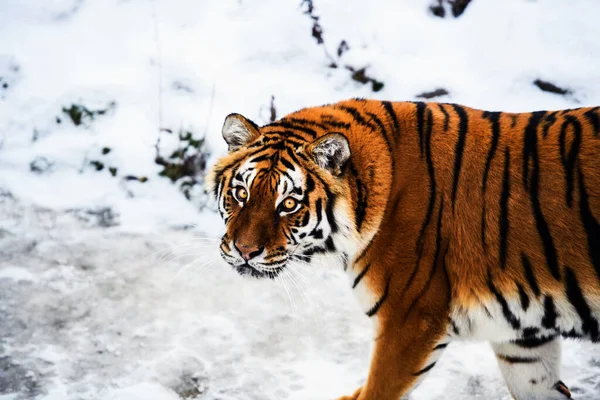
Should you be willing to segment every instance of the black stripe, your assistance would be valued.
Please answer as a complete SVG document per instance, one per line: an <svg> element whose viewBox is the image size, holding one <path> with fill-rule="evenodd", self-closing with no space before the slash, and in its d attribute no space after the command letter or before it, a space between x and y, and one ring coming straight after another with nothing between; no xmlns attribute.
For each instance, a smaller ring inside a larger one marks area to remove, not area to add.
<svg viewBox="0 0 600 400"><path fill-rule="evenodd" d="M316 200L315 205L316 213L317 217L317 221L314 227L308 235L312 237L314 236L316 231L317 231L322 220L322 199L320 198Z"/></svg>
<svg viewBox="0 0 600 400"><path fill-rule="evenodd" d="M435 351L437 350L444 349L450 344L448 343L443 343L436 345L433 350Z"/></svg>
<svg viewBox="0 0 600 400"><path fill-rule="evenodd" d="M493 317L491 313L488 308L484 305L482 304L484 311L485 312L487 317L491 319L493 319Z"/></svg>
<svg viewBox="0 0 600 400"><path fill-rule="evenodd" d="M548 329L552 329L556 327L556 320L558 316L554 303L553 298L549 296L545 296L544 301L544 315L541 322L543 327Z"/></svg>
<svg viewBox="0 0 600 400"><path fill-rule="evenodd" d="M263 139L265 143L264 147L269 148L269 147L274 148L279 147L281 142L289 143L293 143L297 145L301 145L306 143L307 139L291 130L286 130L282 131L275 131L265 132Z"/></svg>
<svg viewBox="0 0 600 400"><path fill-rule="evenodd" d="M392 132L396 135L400 133L399 123L395 112L393 108L393 105L388 101L383 101L382 103L384 107L392 122L394 128L394 132Z"/></svg>
<svg viewBox="0 0 600 400"><path fill-rule="evenodd" d="M353 265L356 265L367 253L374 241L375 237L374 235L369 242L361 251L356 257L353 263Z"/></svg>
<svg viewBox="0 0 600 400"><path fill-rule="evenodd" d="M317 216L317 223L315 226L315 228L319 225L322 220L322 199L320 198L316 200L315 205Z"/></svg>
<svg viewBox="0 0 600 400"><path fill-rule="evenodd" d="M584 180L584 177L580 167L578 170L580 206L580 217L587 236L588 246L588 252L599 279L600 279L600 225L592 213L590 209L588 195Z"/></svg>
<svg viewBox="0 0 600 400"><path fill-rule="evenodd" d="M582 126L575 116L566 116L565 121L562 125L559 140L561 161L565 170L566 192L566 201L569 208L572 208L574 185L574 171L581 143ZM573 131L573 136L571 146L567 154L566 143L569 127L572 127Z"/></svg>
<svg viewBox="0 0 600 400"><path fill-rule="evenodd" d="M506 266L508 244L507 240L509 231L509 215L508 202L510 195L510 153L508 147L505 150L505 155L504 170L501 195L500 200L500 234L499 253L501 268L504 270Z"/></svg>
<svg viewBox="0 0 600 400"><path fill-rule="evenodd" d="M483 118L488 119L491 123L492 138L490 148L487 155L483 178L482 183L484 194L487 186L487 180L491 163L495 155L497 148L500 135L500 120L501 112L487 112L487 111L483 113Z"/></svg>
<svg viewBox="0 0 600 400"><path fill-rule="evenodd" d="M300 163L298 157L300 154L295 153L290 147L286 147L286 153L289 158L291 158L292 162L295 162L298 166Z"/></svg>
<svg viewBox="0 0 600 400"><path fill-rule="evenodd" d="M371 265L371 263L368 263L360 273L355 279L352 286L353 290L355 288L366 274L368 271Z"/></svg>
<svg viewBox="0 0 600 400"><path fill-rule="evenodd" d="M582 334L579 332L578 332L573 328L569 331L561 331L560 333L562 337L567 338L580 339L582 338Z"/></svg>
<svg viewBox="0 0 600 400"><path fill-rule="evenodd" d="M521 260L526 278L530 287L535 295L539 297L541 292L530 261L528 257L523 253L521 253Z"/></svg>
<svg viewBox="0 0 600 400"><path fill-rule="evenodd" d="M376 123L380 130L383 138L386 143L390 157L391 163L391 168L392 176L391 181L393 181L393 174L395 171L395 158L393 155L393 149L388 132L381 120L380 120L376 114L369 112L365 113Z"/></svg>
<svg viewBox="0 0 600 400"><path fill-rule="evenodd" d="M453 321L450 317L450 321L449 321L452 327L453 333L456 335L460 335L460 332L457 325L456 325L455 321Z"/></svg>
<svg viewBox="0 0 600 400"><path fill-rule="evenodd" d="M444 107L444 104L440 104L442 103L438 104L441 111L444 115L444 131L446 131L448 130L449 122L449 118L450 118L449 114Z"/></svg>
<svg viewBox="0 0 600 400"><path fill-rule="evenodd" d="M287 233L285 229L283 230L282 231L285 237L288 241L289 242L295 242L295 240L292 235Z"/></svg>
<svg viewBox="0 0 600 400"><path fill-rule="evenodd" d="M535 337L539 332L539 328L535 327L527 327L522 330L522 337L525 338Z"/></svg>
<svg viewBox="0 0 600 400"><path fill-rule="evenodd" d="M491 123L492 138L490 147L487 155L482 182L482 195L483 203L481 227L481 239L485 249L487 247L485 235L486 227L486 203L485 196L487 188L487 182L491 163L496 153L497 148L500 135L500 124L499 122L501 113L497 112L491 112L485 111L483 114L483 118L488 119Z"/></svg>
<svg viewBox="0 0 600 400"><path fill-rule="evenodd" d="M350 162L350 171L355 177L354 181L356 185L357 193L356 206L354 210L355 216L355 223L357 231L361 232L360 231L365 218L368 205L367 198L368 200L368 194L365 186L362 181L358 176L358 172L352 162Z"/></svg>
<svg viewBox="0 0 600 400"><path fill-rule="evenodd" d="M302 188L300 187L293 187L291 191L291 193L297 194L298 196L302 196L303 194ZM306 202L306 199L303 199L303 202Z"/></svg>
<svg viewBox="0 0 600 400"><path fill-rule="evenodd" d="M337 108L351 115L357 123L361 125L369 128L373 131L377 131L377 127L369 123L369 121L365 120L365 119L357 109L353 107L340 105Z"/></svg>
<svg viewBox="0 0 600 400"><path fill-rule="evenodd" d="M594 136L597 136L600 132L600 118L597 113L597 112L600 108L600 107L596 107L594 108L589 110L584 113L584 115L590 123L592 125L594 133Z"/></svg>
<svg viewBox="0 0 600 400"><path fill-rule="evenodd" d="M435 174L431 150L432 122L432 111L427 109L428 127L425 138L425 149L427 169L430 183L429 188L429 199L427 211L417 239L417 248L418 257L421 258L424 244L424 237L425 231L430 222L433 212L436 199L437 189L436 185Z"/></svg>
<svg viewBox="0 0 600 400"><path fill-rule="evenodd" d="M314 120L304 119L306 118L287 117L286 120L297 125L307 125L319 128L320 129L327 129L327 127L323 124Z"/></svg>
<svg viewBox="0 0 600 400"><path fill-rule="evenodd" d="M512 343L520 347L530 349L539 347L544 345L552 341L557 337L553 336L543 336L541 337L530 337L514 340Z"/></svg>
<svg viewBox="0 0 600 400"><path fill-rule="evenodd" d="M298 223L300 224L296 226L300 227L304 227L307 226L310 220L310 214L307 210L307 212L305 212L302 218L301 222Z"/></svg>
<svg viewBox="0 0 600 400"><path fill-rule="evenodd" d="M560 280L560 273L555 246L547 223L541 209L541 205L539 197L539 165L537 143L537 129L546 112L544 111L533 112L526 128L524 136L523 177L525 188L530 192L530 199L538 232L543 244L547 266L554 278ZM531 175L529 172L531 163Z"/></svg>
<svg viewBox="0 0 600 400"><path fill-rule="evenodd" d="M282 156L279 161L287 168L293 171L295 171L295 168L293 164L284 158Z"/></svg>
<svg viewBox="0 0 600 400"><path fill-rule="evenodd" d="M527 294L523 288L519 283L517 283L518 293L519 291L519 296L521 304L523 310L526 311L528 310L530 304L530 300Z"/></svg>
<svg viewBox="0 0 600 400"><path fill-rule="evenodd" d="M556 121L556 112L554 112L549 114L545 117L544 122L542 128L542 134L545 139L548 135L549 129Z"/></svg>
<svg viewBox="0 0 600 400"><path fill-rule="evenodd" d="M325 188L327 198L326 209L326 216L331 229L331 233L333 234L337 233L338 229L337 220L336 222L333 209L336 201L337 196L331 193L329 189Z"/></svg>
<svg viewBox="0 0 600 400"><path fill-rule="evenodd" d="M534 179L530 174L530 164L533 164L533 174L537 168L538 161L537 136L537 130L538 126L543 119L546 113L545 111L538 111L530 114L530 118L524 133L523 169L523 181L525 189L529 191L530 180Z"/></svg>
<svg viewBox="0 0 600 400"><path fill-rule="evenodd" d="M428 278L424 286L419 293L413 300L407 309L407 310L403 319L405 321L411 313L418 302L427 291L429 288L440 262L440 253L442 245L442 224L444 205L444 199L442 196L438 216L436 234L436 245L433 262L429 274ZM419 268L420 260L419 258L413 271L414 275L409 279L414 279L414 276ZM448 248L447 246L442 257L442 263L445 263ZM406 286L403 293L406 293L412 280Z"/></svg>
<svg viewBox="0 0 600 400"><path fill-rule="evenodd" d="M342 258L342 262L344 266L343 268L345 272L346 271L348 267L348 254L344 252L343 252L341 256Z"/></svg>
<svg viewBox="0 0 600 400"><path fill-rule="evenodd" d="M391 279L388 277L384 291L382 295L372 308L367 311L366 314L369 318L373 316L378 312L380 308L387 298L389 291L389 287Z"/></svg>
<svg viewBox="0 0 600 400"><path fill-rule="evenodd" d="M528 364L540 362L540 359L531 357L530 357L509 356L500 354L496 354L497 358L510 364Z"/></svg>
<svg viewBox="0 0 600 400"><path fill-rule="evenodd" d="M488 280L487 284L490 291L495 295L496 299L501 306L503 314L505 318L514 329L520 329L521 324L519 320L511 310L506 300L502 294L498 290L493 283L491 276L488 276Z"/></svg>
<svg viewBox="0 0 600 400"><path fill-rule="evenodd" d="M467 113L463 107L455 104L452 105L459 117L458 139L456 144L453 182L452 197L452 208L454 212L459 179L462 166L462 160L468 127L468 118Z"/></svg>
<svg viewBox="0 0 600 400"><path fill-rule="evenodd" d="M307 134L313 138L315 138L317 134L315 130L304 126L287 121L284 119L279 121L271 123L263 128L276 127L281 127L287 130L300 131Z"/></svg>
<svg viewBox="0 0 600 400"><path fill-rule="evenodd" d="M331 234L337 233L338 229L337 221L335 220L333 210L335 203L337 199L337 195L333 194L329 189L326 183L322 180L320 176L316 175L313 177L320 181L322 187L325 192L326 212L326 217L331 229Z"/></svg>
<svg viewBox="0 0 600 400"><path fill-rule="evenodd" d="M314 180L311 175L312 174L307 174L306 177L306 195L312 193L315 188L315 184Z"/></svg>
<svg viewBox="0 0 600 400"><path fill-rule="evenodd" d="M253 158L248 161L251 163L256 163L267 160L271 159L272 154L264 154Z"/></svg>
<svg viewBox="0 0 600 400"><path fill-rule="evenodd" d="M413 374L415 376L419 376L423 374L428 372L430 370L435 366L436 362L434 362L432 363L421 370Z"/></svg>
<svg viewBox="0 0 600 400"><path fill-rule="evenodd" d="M423 142L424 120L424 115L426 104L422 102L416 102L416 118L417 118L416 122L418 133L420 153L423 155L424 149Z"/></svg>
<svg viewBox="0 0 600 400"><path fill-rule="evenodd" d="M264 140L259 140L254 142L247 146L245 147L249 149L261 148L265 146L265 140L263 139Z"/></svg>
<svg viewBox="0 0 600 400"><path fill-rule="evenodd" d="M223 182L223 177L224 171L222 170L215 173L213 183L213 194L217 200L217 204L221 203L220 202L220 195L219 190L220 186Z"/></svg>
<svg viewBox="0 0 600 400"><path fill-rule="evenodd" d="M321 121L323 124L333 128L340 129L349 129L351 126L351 124L347 122L338 120L333 116L328 114L325 114L321 116Z"/></svg>
<svg viewBox="0 0 600 400"><path fill-rule="evenodd" d="M292 131L286 131L286 136L281 137L278 133L277 135L270 133L265 133L265 135L269 135L271 136L266 136L262 139L265 143L263 147L266 149L281 149L287 146L292 145L294 150L306 145L307 141L306 139L299 140L299 139L292 137L293 136L299 137L296 135L292 135L290 132ZM298 156L305 156L302 154L298 154Z"/></svg>
<svg viewBox="0 0 600 400"><path fill-rule="evenodd" d="M383 137L386 142L391 154L391 149L392 147L390 142L388 133L386 128L382 121L381 121L377 115L371 112L366 112L367 115L371 118L373 122L375 122L381 132Z"/></svg>
<svg viewBox="0 0 600 400"><path fill-rule="evenodd" d="M565 275L566 293L569 300L576 310L582 321L582 329L585 334L589 334L592 341L600 341L598 321L594 317L580 287L576 276L570 267L565 267Z"/></svg>
<svg viewBox="0 0 600 400"><path fill-rule="evenodd" d="M336 250L335 243L334 245L333 238L330 236L328 236L328 237L325 241L326 250L330 252L335 252Z"/></svg>

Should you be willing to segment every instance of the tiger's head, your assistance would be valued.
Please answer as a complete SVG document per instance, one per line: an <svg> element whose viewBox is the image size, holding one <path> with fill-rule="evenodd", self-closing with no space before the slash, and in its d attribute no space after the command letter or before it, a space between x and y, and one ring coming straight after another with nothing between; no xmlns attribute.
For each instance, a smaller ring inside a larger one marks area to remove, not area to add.
<svg viewBox="0 0 600 400"><path fill-rule="evenodd" d="M239 114L230 114L225 120L222 131L223 137L228 145L229 154L219 160L212 169L207 178L208 189L215 195L220 213L226 225L226 231L221 240L220 252L225 261L243 275L274 278L284 269L289 261L295 259L308 261L313 254L335 251L336 236L351 234L348 203L343 199L348 197L348 185L342 177L351 154L347 138L341 133L326 133L316 134L315 130L282 120L261 128Z"/></svg>

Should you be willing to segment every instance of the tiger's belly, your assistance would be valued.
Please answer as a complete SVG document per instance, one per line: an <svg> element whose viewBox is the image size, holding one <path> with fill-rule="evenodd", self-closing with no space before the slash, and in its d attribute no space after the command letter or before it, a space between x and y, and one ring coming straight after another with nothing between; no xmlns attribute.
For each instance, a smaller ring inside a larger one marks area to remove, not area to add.
<svg viewBox="0 0 600 400"><path fill-rule="evenodd" d="M502 298L492 299L472 305L468 308L460 305L452 305L450 309L448 334L457 339L463 339L484 340L496 342L503 342L538 337L563 336L591 340L596 342L600 341L599 325L600 317L600 298L588 302L587 308L572 304L567 298L559 298L548 296L542 296L538 298L532 298L527 301L520 299Z"/></svg>

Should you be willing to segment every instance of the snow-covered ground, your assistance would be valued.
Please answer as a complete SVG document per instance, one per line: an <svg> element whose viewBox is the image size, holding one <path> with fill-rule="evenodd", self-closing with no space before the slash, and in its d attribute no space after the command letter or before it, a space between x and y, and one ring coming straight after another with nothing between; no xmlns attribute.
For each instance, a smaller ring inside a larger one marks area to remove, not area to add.
<svg viewBox="0 0 600 400"><path fill-rule="evenodd" d="M311 37L313 21L299 1L85 0L1 0L0 5L0 400L40 399L165 400L188 398L231 400L327 399L352 392L366 377L369 352L370 323L360 313L344 276L332 266L300 267L283 281L255 282L240 278L219 260L215 243L223 226L210 207L198 212L198 201L188 201L169 179L157 175L162 168L155 163L157 137L161 154L168 154L179 147L176 131L189 129L197 139L205 134L209 163L226 150L219 133L225 114L239 112L261 124L269 120L272 95L278 117L301 107L358 96L402 100L443 87L450 93L438 99L494 110L521 111L600 104L600 3L596 0L496 1L474 0L459 19L433 17L427 0L397 1L315 0L313 12L323 30L324 46ZM454 343L412 399L509 399L490 348L483 343ZM577 400L600 400L600 346L569 342L565 344L564 379ZM380 92L351 79L347 64L356 70L368 65L367 75L385 83ZM105 112L76 125L65 111L74 104ZM565 96L542 91L532 83L538 78L570 91ZM350 48L338 58L337 49L343 39ZM339 68L327 67L334 60Z"/></svg>

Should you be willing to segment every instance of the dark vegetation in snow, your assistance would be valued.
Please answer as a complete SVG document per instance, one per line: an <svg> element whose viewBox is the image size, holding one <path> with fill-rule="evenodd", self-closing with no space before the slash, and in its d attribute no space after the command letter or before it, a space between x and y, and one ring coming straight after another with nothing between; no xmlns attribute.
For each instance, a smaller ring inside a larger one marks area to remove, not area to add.
<svg viewBox="0 0 600 400"><path fill-rule="evenodd" d="M54 163L45 157L39 156L30 162L30 171L40 175L51 172L53 168Z"/></svg>
<svg viewBox="0 0 600 400"><path fill-rule="evenodd" d="M315 8L313 0L302 0L301 6L305 7L304 14L308 16L312 21L312 36L316 41L318 45L322 47L329 62L328 67L334 69L342 67L350 72L351 79L362 84L370 84L373 91L377 92L383 89L385 83L377 79L367 73L367 66L363 66L359 67L351 64L344 63L343 58L344 53L350 49L348 42L344 39L337 45L336 56L332 56L327 49L324 37L324 31L319 21L320 17L315 12Z"/></svg>
<svg viewBox="0 0 600 400"><path fill-rule="evenodd" d="M416 95L417 98L430 99L431 99L443 96L449 95L449 93L446 89L442 88L439 88L432 91L426 92Z"/></svg>
<svg viewBox="0 0 600 400"><path fill-rule="evenodd" d="M96 109L89 109L86 105L72 103L69 107L63 107L62 111L70 120L75 126L83 125L87 126L97 118L97 117L106 115L108 112L113 111L116 107L116 102L113 101L107 104L106 108ZM56 116L56 123L61 125L62 121L60 116Z"/></svg>
<svg viewBox="0 0 600 400"><path fill-rule="evenodd" d="M568 89L562 88L550 82L539 79L537 79L532 83L536 86L541 90L543 91L561 95L568 95L572 94L572 91Z"/></svg>
<svg viewBox="0 0 600 400"><path fill-rule="evenodd" d="M154 162L162 167L159 175L170 179L173 183L177 184L182 192L188 200L191 200L194 194L205 194L203 187L203 177L206 171L207 165L207 160L210 154L204 137L198 137L193 131L181 129L176 133L169 129L162 129L160 132L171 135L177 135L179 140L179 147L175 150L168 154L161 153L160 147L157 145L157 153Z"/></svg>
<svg viewBox="0 0 600 400"><path fill-rule="evenodd" d="M442 18L446 17L447 13L447 9L449 9L453 17L458 18L464 13L466 8L470 4L471 0L436 0L429 8L433 15Z"/></svg>
<svg viewBox="0 0 600 400"><path fill-rule="evenodd" d="M269 109L269 122L274 122L277 118L277 113L275 105L275 97L271 95L271 99Z"/></svg>

